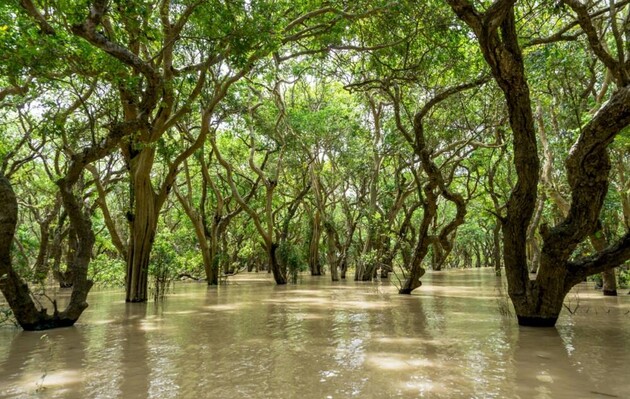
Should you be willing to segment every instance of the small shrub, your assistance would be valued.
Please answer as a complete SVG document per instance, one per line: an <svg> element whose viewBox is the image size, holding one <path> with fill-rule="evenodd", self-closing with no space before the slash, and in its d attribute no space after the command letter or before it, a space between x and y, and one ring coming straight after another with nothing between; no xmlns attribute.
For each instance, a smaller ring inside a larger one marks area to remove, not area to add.
<svg viewBox="0 0 630 399"><path fill-rule="evenodd" d="M152 289L154 301L163 300L170 288L175 275L174 269L176 265L177 258L177 254L173 246L168 240L158 236L153 247L149 269L149 274L152 278Z"/></svg>
<svg viewBox="0 0 630 399"><path fill-rule="evenodd" d="M0 306L0 326L5 325L11 325L15 327L19 327L17 321L14 316L12 311L9 307L1 305Z"/></svg>
<svg viewBox="0 0 630 399"><path fill-rule="evenodd" d="M101 253L90 262L89 269L89 273L93 281L98 285L109 287L119 287L124 286L125 282L126 265L123 259L115 257L111 257L105 253Z"/></svg>
<svg viewBox="0 0 630 399"><path fill-rule="evenodd" d="M283 242L278 248L276 253L281 264L285 265L289 274L289 278L292 283L297 283L299 273L308 270L308 265L304 260L304 256L296 247L289 243Z"/></svg>

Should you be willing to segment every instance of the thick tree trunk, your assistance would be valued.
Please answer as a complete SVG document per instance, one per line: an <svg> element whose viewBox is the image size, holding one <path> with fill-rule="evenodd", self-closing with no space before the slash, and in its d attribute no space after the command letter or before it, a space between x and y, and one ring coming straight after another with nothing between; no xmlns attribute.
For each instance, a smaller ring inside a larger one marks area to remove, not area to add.
<svg viewBox="0 0 630 399"><path fill-rule="evenodd" d="M603 284L602 291L604 296L617 296L617 285L615 271L614 269L610 269L602 272L602 276Z"/></svg>
<svg viewBox="0 0 630 399"><path fill-rule="evenodd" d="M156 196L151 181L150 175L154 154L154 149L144 149L136 158L132 159L130 169L132 182L131 183L132 192L130 194L133 212L128 217L130 228L130 234L128 252L126 282L126 302L145 302L148 298L148 272L151 252L156 234L159 210L156 206Z"/></svg>
<svg viewBox="0 0 630 399"><path fill-rule="evenodd" d="M348 268L347 257L348 256L342 255L339 260L339 264L340 278L344 280L346 279L347 272Z"/></svg>

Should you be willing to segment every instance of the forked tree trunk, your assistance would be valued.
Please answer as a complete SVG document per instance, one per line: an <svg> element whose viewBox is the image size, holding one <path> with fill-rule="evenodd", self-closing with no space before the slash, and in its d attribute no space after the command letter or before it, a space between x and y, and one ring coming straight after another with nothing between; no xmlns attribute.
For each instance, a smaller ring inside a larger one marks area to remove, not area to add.
<svg viewBox="0 0 630 399"><path fill-rule="evenodd" d="M65 310L59 311L55 302L53 302L53 314L48 314L46 309L38 309L31 297L28 285L17 275L12 266L10 252L17 222L17 201L10 183L4 176L0 174L0 289L8 302L18 323L26 330L43 330L61 327L72 326L87 307L86 297L93 283L87 277L87 272L95 239L91 226L89 216L82 213L78 202L65 179L61 179L57 183L61 192L63 204L70 218L70 222L79 234L79 242L78 249L75 259L73 279L73 289L69 303Z"/></svg>

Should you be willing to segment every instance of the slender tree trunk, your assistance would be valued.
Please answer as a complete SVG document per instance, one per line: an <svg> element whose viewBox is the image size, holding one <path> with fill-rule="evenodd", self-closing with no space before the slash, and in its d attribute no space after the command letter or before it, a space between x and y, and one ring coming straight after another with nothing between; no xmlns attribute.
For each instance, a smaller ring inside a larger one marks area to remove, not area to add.
<svg viewBox="0 0 630 399"><path fill-rule="evenodd" d="M481 268L482 264L481 259L481 249L477 246L475 244L474 248L476 261L475 266L477 268Z"/></svg>
<svg viewBox="0 0 630 399"><path fill-rule="evenodd" d="M327 258L331 274L332 281L339 281L338 260L336 252L337 250L335 235L336 233L331 225L325 225L327 242Z"/></svg>
<svg viewBox="0 0 630 399"><path fill-rule="evenodd" d="M199 241L200 245L200 249L202 252L202 257L204 265L204 270L206 277L206 281L208 285L218 285L219 281L218 276L219 275L218 270L219 263L217 257L217 252L216 243L213 243L211 238L203 236ZM210 241L210 244L207 242Z"/></svg>
<svg viewBox="0 0 630 399"><path fill-rule="evenodd" d="M313 217L311 221L311 227L312 227L309 245L309 268L312 276L319 276L323 274L321 269L321 265L319 257L319 244L321 236L321 222L320 211L317 209L315 209Z"/></svg>
<svg viewBox="0 0 630 399"><path fill-rule="evenodd" d="M602 272L602 281L603 285L602 290L604 296L617 296L617 290L616 277L614 269L610 269ZM608 245L607 240L601 227L601 223L598 223L598 229L594 233L589 236L590 241L594 249L599 252L605 250Z"/></svg>
<svg viewBox="0 0 630 399"><path fill-rule="evenodd" d="M34 267L34 277L35 281L43 282L46 280L49 270L50 270L49 259L51 252L49 244L50 242L51 230L50 226L55 217L58 216L60 208L61 202L59 197L56 197L54 207L43 220L39 222L40 230L40 245L37 258L36 259Z"/></svg>
<svg viewBox="0 0 630 399"><path fill-rule="evenodd" d="M409 272L409 276L404 280L403 284L399 290L399 294L405 294L409 295L414 290L422 285L420 278L427 272L421 265L428 252L429 244L427 237L425 236L420 238L413 255L412 262Z"/></svg>

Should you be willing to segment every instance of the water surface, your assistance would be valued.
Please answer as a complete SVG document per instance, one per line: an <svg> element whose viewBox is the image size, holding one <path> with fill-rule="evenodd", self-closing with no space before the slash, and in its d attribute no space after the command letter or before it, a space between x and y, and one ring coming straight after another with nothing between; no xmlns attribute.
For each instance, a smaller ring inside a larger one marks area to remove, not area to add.
<svg viewBox="0 0 630 399"><path fill-rule="evenodd" d="M423 286L411 296L397 296L395 287L386 283L329 282L329 277L304 277L300 285L275 286L268 274L242 274L231 278L227 286L208 288L203 284L179 284L163 304L124 304L124 294L117 291L94 291L89 298L90 306L75 327L44 332L25 332L6 327L0 329L0 397L5 398L335 398L630 398L630 296L605 297L587 285L579 286L567 298L566 305L574 314L564 310L555 329L519 328L501 294L504 284L488 269L427 273Z"/></svg>

